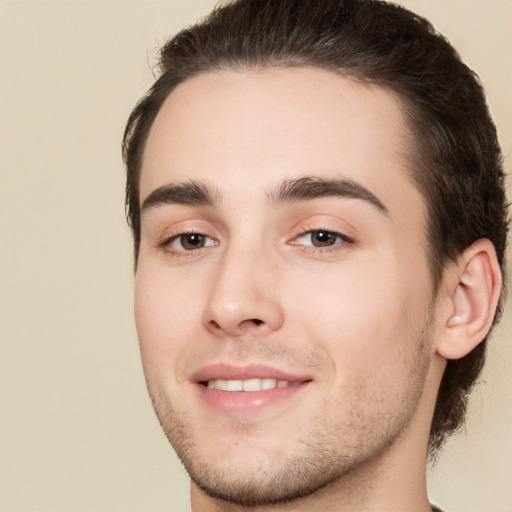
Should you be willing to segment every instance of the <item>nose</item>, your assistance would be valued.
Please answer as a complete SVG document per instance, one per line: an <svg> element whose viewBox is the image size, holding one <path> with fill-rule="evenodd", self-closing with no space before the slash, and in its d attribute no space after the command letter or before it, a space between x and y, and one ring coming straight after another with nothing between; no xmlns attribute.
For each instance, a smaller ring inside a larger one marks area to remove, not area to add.
<svg viewBox="0 0 512 512"><path fill-rule="evenodd" d="M262 251L254 252L234 248L225 253L220 259L216 268L217 272L212 282L204 311L203 321L206 328L217 335L234 337L251 334L265 336L277 330L282 326L284 319L284 314L279 297L279 289L278 282L279 270Z"/></svg>

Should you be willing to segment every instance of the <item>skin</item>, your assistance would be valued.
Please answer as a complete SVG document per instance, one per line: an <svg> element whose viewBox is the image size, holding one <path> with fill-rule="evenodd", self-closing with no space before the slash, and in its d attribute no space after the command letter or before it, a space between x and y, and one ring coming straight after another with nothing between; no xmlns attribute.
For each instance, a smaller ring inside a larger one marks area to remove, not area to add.
<svg viewBox="0 0 512 512"><path fill-rule="evenodd" d="M447 298L434 300L425 244L425 204L408 173L407 128L397 99L387 91L317 69L274 69L256 72L226 71L191 78L172 92L155 120L147 143L141 175L142 232L135 291L136 321L147 384L160 422L192 477L192 508L195 512L221 510L298 510L404 511L430 511L425 486L425 459L430 421L445 361L438 353L443 328L454 309ZM264 365L307 378L298 391L282 400L244 410L222 410L204 401L195 378L198 371L211 364L239 367ZM282 185L305 177L332 181L349 180L375 198L332 195L310 198L278 199ZM176 196L158 199L156 191L194 181L211 191L209 201L176 203Z"/></svg>

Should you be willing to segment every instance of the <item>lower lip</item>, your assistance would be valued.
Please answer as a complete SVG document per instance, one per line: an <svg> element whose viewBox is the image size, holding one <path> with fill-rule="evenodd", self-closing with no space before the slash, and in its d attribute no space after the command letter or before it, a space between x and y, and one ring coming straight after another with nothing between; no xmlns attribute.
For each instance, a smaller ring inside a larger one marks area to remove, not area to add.
<svg viewBox="0 0 512 512"><path fill-rule="evenodd" d="M262 409L273 405L282 403L293 398L304 390L311 384L310 380L297 385L268 390L248 392L242 391L225 391L209 388L201 384L196 384L201 398L206 404L215 409L226 414L234 414L239 415L250 414L258 412Z"/></svg>

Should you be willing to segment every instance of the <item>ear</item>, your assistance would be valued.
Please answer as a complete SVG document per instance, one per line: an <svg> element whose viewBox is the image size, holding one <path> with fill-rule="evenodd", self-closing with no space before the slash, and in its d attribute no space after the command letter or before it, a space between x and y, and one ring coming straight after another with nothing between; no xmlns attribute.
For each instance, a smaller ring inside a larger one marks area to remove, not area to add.
<svg viewBox="0 0 512 512"><path fill-rule="evenodd" d="M464 357L484 339L491 327L501 292L502 284L502 275L493 244L488 239L480 239L465 250L454 265L447 268L444 281L442 306L443 318L442 335L438 337L436 347L438 354L446 359L458 359Z"/></svg>

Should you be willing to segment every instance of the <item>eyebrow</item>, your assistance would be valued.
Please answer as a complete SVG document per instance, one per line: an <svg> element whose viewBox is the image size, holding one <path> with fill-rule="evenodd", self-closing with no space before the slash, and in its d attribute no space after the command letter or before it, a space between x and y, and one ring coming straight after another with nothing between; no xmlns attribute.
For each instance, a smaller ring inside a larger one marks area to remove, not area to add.
<svg viewBox="0 0 512 512"><path fill-rule="evenodd" d="M218 202L220 195L217 190L204 182L196 181L190 181L185 183L164 185L152 191L143 202L141 209L141 214L149 210L158 206L172 204L206 206L213 206Z"/></svg>
<svg viewBox="0 0 512 512"><path fill-rule="evenodd" d="M336 197L363 200L375 207L384 214L390 213L388 209L371 191L361 184L355 181L343 178L335 179L327 179L316 177L303 177L296 179L288 179L282 182L276 193L269 194L270 201L274 203L281 203L302 201L325 197Z"/></svg>
<svg viewBox="0 0 512 512"><path fill-rule="evenodd" d="M346 178L330 179L308 176L295 179L285 179L276 190L267 194L269 201L273 204L287 203L311 200L324 197L334 197L363 200L375 207L384 214L389 212L387 208L373 193L360 183ZM196 206L213 206L220 201L221 195L217 189L202 181L190 181L185 183L164 185L152 191L143 202L141 209L142 214L158 206L173 204Z"/></svg>

